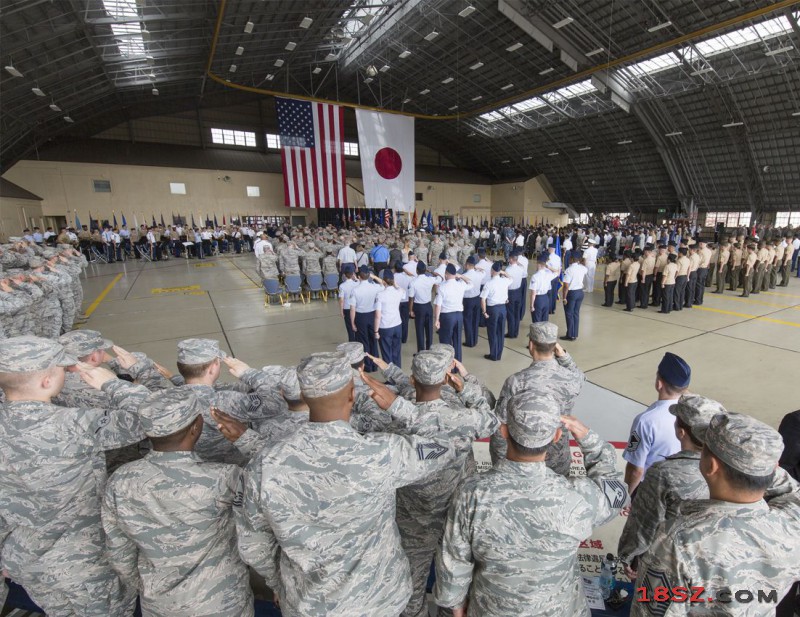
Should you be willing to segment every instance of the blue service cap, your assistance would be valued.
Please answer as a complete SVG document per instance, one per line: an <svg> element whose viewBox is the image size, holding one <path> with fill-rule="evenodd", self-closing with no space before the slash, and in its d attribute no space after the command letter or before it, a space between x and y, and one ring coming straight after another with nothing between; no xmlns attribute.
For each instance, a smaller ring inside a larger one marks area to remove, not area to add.
<svg viewBox="0 0 800 617"><path fill-rule="evenodd" d="M575 259L581 259L583 256L583 251L581 250L574 250L573 249L572 254Z"/></svg>
<svg viewBox="0 0 800 617"><path fill-rule="evenodd" d="M417 266L416 268L417 274L423 274L427 270L427 266L425 262L421 261L417 261Z"/></svg>
<svg viewBox="0 0 800 617"><path fill-rule="evenodd" d="M451 275L455 275L457 272L456 268L454 264L448 264L446 268L446 273Z"/></svg>
<svg viewBox="0 0 800 617"><path fill-rule="evenodd" d="M447 253L445 252L441 252L439 256L439 259L442 260L446 260L447 258Z"/></svg>
<svg viewBox="0 0 800 617"><path fill-rule="evenodd" d="M351 274L355 271L354 269L354 265L352 264L345 264L342 269L344 274Z"/></svg>
<svg viewBox="0 0 800 617"><path fill-rule="evenodd" d="M539 255L538 259L537 257L537 262L546 264L548 260L546 256L542 255Z"/></svg>
<svg viewBox="0 0 800 617"><path fill-rule="evenodd" d="M358 272L361 274L366 274L370 273L370 269L369 267L365 265L361 265L358 269Z"/></svg>
<svg viewBox="0 0 800 617"><path fill-rule="evenodd" d="M382 272L381 277L385 280L394 280L394 272L389 268L385 268Z"/></svg>
<svg viewBox="0 0 800 617"><path fill-rule="evenodd" d="M469 256L466 261L467 264L475 265L476 261L474 257L473 256Z"/></svg>
<svg viewBox="0 0 800 617"><path fill-rule="evenodd" d="M492 270L496 272L498 272L502 270L502 262L498 260L499 261L495 261L492 265Z"/></svg>
<svg viewBox="0 0 800 617"><path fill-rule="evenodd" d="M483 256L486 254L486 249L483 247L479 247L477 253L478 251L478 255Z"/></svg>
<svg viewBox="0 0 800 617"><path fill-rule="evenodd" d="M658 374L664 381L677 388L685 388L689 386L691 375L691 368L682 358L670 352L666 352L658 367Z"/></svg>

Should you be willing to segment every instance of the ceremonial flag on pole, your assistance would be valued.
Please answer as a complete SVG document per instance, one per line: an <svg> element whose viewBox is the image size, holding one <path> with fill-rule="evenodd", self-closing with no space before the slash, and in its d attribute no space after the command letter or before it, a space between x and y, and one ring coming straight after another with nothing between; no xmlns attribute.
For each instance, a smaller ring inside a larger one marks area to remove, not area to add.
<svg viewBox="0 0 800 617"><path fill-rule="evenodd" d="M412 224L413 228L416 228L418 224L416 210L414 210L412 220Z"/></svg>
<svg viewBox="0 0 800 617"><path fill-rule="evenodd" d="M427 217L427 227L429 232L433 232L432 213L432 211L429 211Z"/></svg>
<svg viewBox="0 0 800 617"><path fill-rule="evenodd" d="M425 210L423 210L421 215L420 222L420 226L425 227L427 226L426 215Z"/></svg>
<svg viewBox="0 0 800 617"><path fill-rule="evenodd" d="M215 228L219 227L217 219L216 214L214 216L214 226Z"/></svg>
<svg viewBox="0 0 800 617"><path fill-rule="evenodd" d="M97 225L96 226L96 222L92 217L91 213L89 210L89 230L92 231Z"/></svg>
<svg viewBox="0 0 800 617"><path fill-rule="evenodd" d="M191 220L192 228L195 228L196 226L194 217L192 212L191 216Z"/></svg>
<svg viewBox="0 0 800 617"><path fill-rule="evenodd" d="M138 222L135 212L134 214L134 228L138 230L139 228Z"/></svg>
<svg viewBox="0 0 800 617"><path fill-rule="evenodd" d="M127 224L126 219L124 213L121 213L122 222L122 226L127 228Z"/></svg>
<svg viewBox="0 0 800 617"><path fill-rule="evenodd" d="M114 211L112 210L113 223L113 227L116 228L118 227L116 216Z"/></svg>
<svg viewBox="0 0 800 617"><path fill-rule="evenodd" d="M162 227L166 227L163 215L163 213L161 213L160 217L161 221L161 225Z"/></svg>
<svg viewBox="0 0 800 617"><path fill-rule="evenodd" d="M388 207L388 201L387 199L384 214L384 226L387 228L391 228L391 220L390 215L391 215L390 211Z"/></svg>
<svg viewBox="0 0 800 617"><path fill-rule="evenodd" d="M75 214L75 229L79 232L82 228L79 217L77 213L77 210L74 210Z"/></svg>
<svg viewBox="0 0 800 617"><path fill-rule="evenodd" d="M152 216L152 227L156 227L157 224L156 221L154 214Z"/></svg>
<svg viewBox="0 0 800 617"><path fill-rule="evenodd" d="M389 208L404 212L410 212L415 203L414 180L415 175L414 130L414 118L399 115L356 109L356 115L359 137L359 148L366 204L370 205L383 203Z"/></svg>
<svg viewBox="0 0 800 617"><path fill-rule="evenodd" d="M276 97L276 106L281 148L285 201L285 206L308 208L341 208L347 206L346 180L343 145L343 108L335 105Z"/></svg>
<svg viewBox="0 0 800 617"><path fill-rule="evenodd" d="M223 212L222 222L223 226L226 226L226 217L224 213Z"/></svg>

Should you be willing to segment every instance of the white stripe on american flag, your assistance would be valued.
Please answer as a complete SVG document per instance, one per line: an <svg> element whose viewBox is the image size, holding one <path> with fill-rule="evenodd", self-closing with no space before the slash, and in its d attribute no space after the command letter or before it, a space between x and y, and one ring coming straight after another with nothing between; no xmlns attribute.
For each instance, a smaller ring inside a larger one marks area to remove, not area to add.
<svg viewBox="0 0 800 617"><path fill-rule="evenodd" d="M334 108L333 112L334 116L334 151L333 156L335 157L336 169L336 173L338 194L336 197L336 202L340 207L344 207L343 190L343 174L341 152L342 145L340 132L341 126L340 128L338 109Z"/></svg>
<svg viewBox="0 0 800 617"><path fill-rule="evenodd" d="M314 185L317 207L323 207L327 206L326 200L324 199L323 190L322 159L322 145L318 143L315 152L315 156L314 177L316 181ZM312 103L312 110L314 129L315 134L321 135L319 120L319 113L320 103Z"/></svg>
<svg viewBox="0 0 800 617"><path fill-rule="evenodd" d="M295 194L295 170L293 153L294 149L293 147L284 147L284 153L286 160L286 179L289 189L290 207L297 207L297 202Z"/></svg>
<svg viewBox="0 0 800 617"><path fill-rule="evenodd" d="M306 148L305 150L306 170L306 185L309 199L308 202L308 206L312 208L317 208L315 173L315 167L312 161L312 154L310 149Z"/></svg>
<svg viewBox="0 0 800 617"><path fill-rule="evenodd" d="M333 194L334 172L332 167L331 152L333 147L332 140L326 138L332 134L330 123L329 107L326 105L323 110L323 133L326 137L325 143L325 148L323 153L327 176L327 182L325 200L330 206L334 206L335 199Z"/></svg>

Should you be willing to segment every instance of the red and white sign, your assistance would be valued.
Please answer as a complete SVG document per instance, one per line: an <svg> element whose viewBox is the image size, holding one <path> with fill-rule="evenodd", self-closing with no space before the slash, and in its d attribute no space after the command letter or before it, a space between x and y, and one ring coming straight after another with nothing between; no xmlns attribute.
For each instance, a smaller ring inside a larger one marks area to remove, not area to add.
<svg viewBox="0 0 800 617"><path fill-rule="evenodd" d="M361 110L356 110L356 115L359 137L359 146L366 206L370 208L388 208L395 211L409 212L413 209L415 197L414 186L414 119L406 116Z"/></svg>

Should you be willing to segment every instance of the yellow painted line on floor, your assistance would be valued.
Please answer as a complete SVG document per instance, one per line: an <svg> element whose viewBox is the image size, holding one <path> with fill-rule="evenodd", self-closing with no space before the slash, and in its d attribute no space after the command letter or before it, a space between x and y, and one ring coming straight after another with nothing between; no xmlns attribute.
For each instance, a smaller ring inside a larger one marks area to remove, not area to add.
<svg viewBox="0 0 800 617"><path fill-rule="evenodd" d="M163 288L151 288L151 294L172 293L181 292L201 290L200 285L192 285L190 286L175 287Z"/></svg>
<svg viewBox="0 0 800 617"><path fill-rule="evenodd" d="M750 304L767 306L784 309L799 308L798 306L793 305L777 304L768 302L764 302L751 297L744 298L731 296L722 296L716 295L714 299L748 303Z"/></svg>
<svg viewBox="0 0 800 617"><path fill-rule="evenodd" d="M196 268L207 268L216 267L216 263L209 263L199 264L194 264L195 269Z"/></svg>
<svg viewBox="0 0 800 617"><path fill-rule="evenodd" d="M765 292L763 291L759 293L763 293L778 296L796 298L800 298L800 295L791 294L776 292Z"/></svg>
<svg viewBox="0 0 800 617"><path fill-rule="evenodd" d="M124 275L121 273L114 277L114 278L103 290L86 310L85 313L88 317L96 310L99 305L122 277Z"/></svg>
<svg viewBox="0 0 800 617"><path fill-rule="evenodd" d="M719 309L703 306L695 306L692 310L708 311L727 315L768 322L782 325L786 325L800 328L800 323L792 322L754 315L747 314Z"/></svg>

